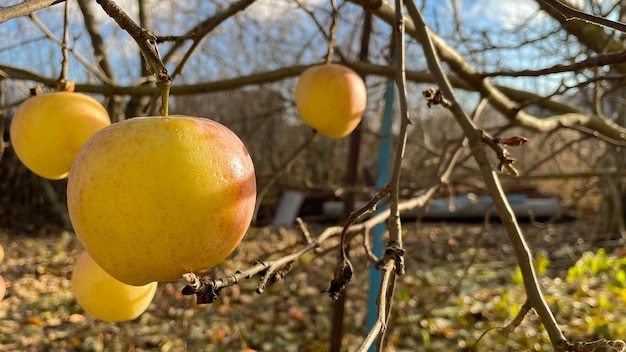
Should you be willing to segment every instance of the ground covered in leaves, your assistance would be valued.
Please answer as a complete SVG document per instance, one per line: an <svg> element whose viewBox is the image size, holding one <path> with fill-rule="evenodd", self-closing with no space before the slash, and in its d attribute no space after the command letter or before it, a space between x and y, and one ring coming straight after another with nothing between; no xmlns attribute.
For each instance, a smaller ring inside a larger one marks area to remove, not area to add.
<svg viewBox="0 0 626 352"><path fill-rule="evenodd" d="M320 251L303 256L284 279L270 286L261 296L254 291L259 279L252 278L223 290L219 301L209 305L196 305L193 297L181 295L182 282L160 284L156 297L147 312L134 321L121 323L104 323L84 313L73 298L69 280L74 259L80 248L73 234L50 229L46 234L28 235L0 232L0 242L7 252L0 271L8 283L8 294L0 304L0 351L242 351L248 349L260 351L328 351L333 301L322 291L328 288L336 262L336 238L329 239ZM500 225L433 223L404 223L407 273L399 281L384 351L468 351L473 347L477 351L550 351L549 341L535 314L530 314L510 336L502 336L494 329L509 322L524 301L524 292L512 249ZM522 225L530 246L537 255L536 266L540 274L546 298L569 339L626 338L626 262L622 243L592 244L594 222L578 220L566 223ZM304 238L298 228L252 228L241 246L226 263L201 275L217 279L248 267L258 260L272 259L301 247ZM351 256L356 276L347 288L344 351L354 351L364 338L367 307L368 267L359 236L352 240ZM320 233L323 226L309 224L312 237Z"/></svg>

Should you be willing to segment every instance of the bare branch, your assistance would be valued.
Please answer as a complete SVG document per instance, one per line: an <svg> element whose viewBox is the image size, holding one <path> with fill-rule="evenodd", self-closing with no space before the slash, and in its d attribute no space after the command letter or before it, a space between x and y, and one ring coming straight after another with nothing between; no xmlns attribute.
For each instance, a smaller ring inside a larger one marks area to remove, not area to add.
<svg viewBox="0 0 626 352"><path fill-rule="evenodd" d="M602 339L597 341L585 342L579 342L575 343L565 351L580 352L592 352L600 348L607 348L615 351L622 352L626 350L626 343L621 340L610 340Z"/></svg>
<svg viewBox="0 0 626 352"><path fill-rule="evenodd" d="M378 307L376 321L368 333L365 339L356 351L361 352L368 351L379 336L383 335L387 327L387 315L388 317L387 305L390 299L388 289L392 285L395 280L395 271L396 263L392 260L388 260L381 269L382 275L379 295L377 299L377 305Z"/></svg>
<svg viewBox="0 0 626 352"><path fill-rule="evenodd" d="M523 76L528 77L533 77L559 73L568 72L576 72L587 68L600 67L602 66L626 62L626 51L622 51L603 55L599 55L593 56L581 61L568 65L558 64L551 67L537 70L505 71L499 71L481 74L484 77L500 76L521 77Z"/></svg>
<svg viewBox="0 0 626 352"><path fill-rule="evenodd" d="M26 16L36 11L64 1L65 0L25 0L24 2L14 5L6 7L0 7L0 24L8 20L22 16Z"/></svg>
<svg viewBox="0 0 626 352"><path fill-rule="evenodd" d="M574 20L580 20L585 22L590 23L609 28L626 33L626 24L614 21L608 19L583 12L576 9L565 4L558 0L540 0L544 3L552 7L558 11L563 15L567 21Z"/></svg>
<svg viewBox="0 0 626 352"><path fill-rule="evenodd" d="M157 84L169 86L171 82L171 78L165 67L158 51L156 36L148 30L141 27L131 18L125 13L121 7L111 0L97 0L106 13L115 20L117 24L133 38L139 47L146 62L147 68L150 73L154 74L157 79Z"/></svg>
<svg viewBox="0 0 626 352"><path fill-rule="evenodd" d="M414 23L422 44L429 68L444 95L452 104L450 110L468 138L471 151L480 168L485 183L494 201L495 206L515 251L524 280L524 284L529 301L538 313L555 349L561 350L567 341L556 321L543 295L532 261L532 256L515 216L501 187L499 179L492 169L487 157L482 141L482 133L476 127L461 108L457 101L452 88L442 70L436 51L421 14L413 2L408 2L407 7L410 16Z"/></svg>
<svg viewBox="0 0 626 352"><path fill-rule="evenodd" d="M331 29L330 33L327 33L322 25L313 12L305 7L300 0L295 0L301 10L303 10L312 20L316 26L328 42L330 51L330 46L332 41L332 49L333 53L337 53L337 54L343 61L345 58L341 51L339 51L339 48L335 47L335 41L333 37L334 35L332 32L334 27L336 31L336 19L332 19L335 21L335 26L331 25ZM332 59L332 55L328 55L329 51L328 51L326 56L327 60L326 59L325 63L329 63L328 58ZM334 7L332 11L335 11ZM336 7L336 3L334 6Z"/></svg>
<svg viewBox="0 0 626 352"><path fill-rule="evenodd" d="M330 28L327 53L325 61L326 65L331 63L336 41L336 35L338 24L338 11L337 7L336 0L331 0L332 14L331 19L332 19Z"/></svg>
<svg viewBox="0 0 626 352"><path fill-rule="evenodd" d="M85 66L89 71L94 73L97 77L101 79L104 84L110 85L114 84L99 68L91 63L84 57L80 53L76 51L72 48L68 48L69 50L79 62ZM29 17L33 22L46 36L49 39L60 45L63 45L63 41L55 36L53 32L48 29L44 23L40 21L38 17L34 13L29 15ZM46 83L47 79L39 80L41 79L32 79L37 76L33 74L29 76L30 78L23 77L19 74L10 78L23 79L33 80L42 83L52 87L56 87L56 83L52 85ZM11 69L7 67L3 68L11 71ZM56 82L56 78L54 81Z"/></svg>
<svg viewBox="0 0 626 352"><path fill-rule="evenodd" d="M96 18L93 8L91 5L92 2L88 0L79 0L78 2L84 21L87 32L91 38L91 42L94 53L94 55L99 66L106 76L111 82L115 82L115 75L110 61L107 55L105 45Z"/></svg>
<svg viewBox="0 0 626 352"><path fill-rule="evenodd" d="M626 130L613 122L595 115L572 111L543 118L538 117L519 109L515 102L505 95L503 90L483 78L479 72L475 69L455 50L436 34L427 29L428 34L440 59L448 64L451 69L463 80L484 96L488 98L491 105L510 120L512 124L540 132L547 132L574 125L579 125L599 132L613 139L626 141ZM395 9L385 0L349 0L362 6L393 26L395 25ZM406 32L423 43L423 35L418 32L413 21L406 19Z"/></svg>
<svg viewBox="0 0 626 352"><path fill-rule="evenodd" d="M176 85L171 88L171 95L183 95L230 90L252 85L275 82L299 75L307 68L321 63L310 65L297 65L278 69L271 71L255 73L245 76L237 77L218 81L187 85ZM580 114L580 110L570 105L540 96L534 93L503 86L495 87L516 101L530 101L543 108L559 113L569 113ZM82 92L107 95L114 94L133 96L156 94L158 89L148 86L117 86L113 84L105 86L90 84L76 84L76 90ZM385 76L391 78L395 77L395 68L391 66L381 65L352 61L341 62L361 74ZM48 83L54 80L22 69L0 64L0 70L7 72L7 78L36 81L48 86L55 86ZM423 83L434 83L433 77L427 72L423 71L405 70L407 80ZM471 91L477 91L475 87L460 79L451 77L450 81L454 87ZM626 133L625 128L622 133Z"/></svg>
<svg viewBox="0 0 626 352"><path fill-rule="evenodd" d="M258 193L255 207L252 219L253 223L256 220L261 203L264 198L271 188L273 184L277 181L282 174L290 169L293 165L308 149L315 141L318 137L318 133L314 131L310 138L305 141L284 163L278 170L276 170Z"/></svg>
<svg viewBox="0 0 626 352"><path fill-rule="evenodd" d="M408 108L406 82L405 63L405 23L403 13L403 0L396 0L396 5L394 31L395 46L396 50L395 55L396 70L395 81L398 91L400 110L400 126L398 142L395 152L389 186L390 205L388 223L389 239L382 259L383 263L381 269L383 273L380 284L377 302L378 310L375 324L370 330L363 344L359 347L358 351L366 351L373 343L377 336L379 341L379 350L383 345L384 338L391 311L397 276L403 275L405 271L404 260L404 254L399 202L401 166L405 151L408 132L408 127L411 122Z"/></svg>
<svg viewBox="0 0 626 352"><path fill-rule="evenodd" d="M205 37L220 24L237 13L244 10L257 0L240 0L230 5L226 10L220 12L204 21L198 26L190 31L190 33L196 33L193 37L193 43L185 53L185 54L172 73L173 78L182 73L185 65L191 56L195 51L202 40ZM170 51L166 57L169 60L178 46L175 45Z"/></svg>
<svg viewBox="0 0 626 352"><path fill-rule="evenodd" d="M242 11L257 0L241 0L234 3L223 11L221 11L199 23L183 35L174 38L158 36L157 38L159 42L170 40L175 40L175 42L167 53L163 55L163 62L168 63L175 57L177 52L184 46L185 40L190 39L198 43L207 35L220 24L238 12ZM187 55L191 52L188 50Z"/></svg>
<svg viewBox="0 0 626 352"><path fill-rule="evenodd" d="M58 79L58 85L57 89L64 90L63 88L67 83L67 75L69 64L68 44L69 38L69 20L70 10L69 6L70 2L66 0L64 10L64 24L63 28L62 51L62 57L61 70L60 75Z"/></svg>

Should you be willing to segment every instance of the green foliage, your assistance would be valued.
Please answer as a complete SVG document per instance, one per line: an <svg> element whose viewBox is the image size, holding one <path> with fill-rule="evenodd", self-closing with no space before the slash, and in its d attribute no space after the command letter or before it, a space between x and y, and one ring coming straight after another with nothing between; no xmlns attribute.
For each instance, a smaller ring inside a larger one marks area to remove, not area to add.
<svg viewBox="0 0 626 352"><path fill-rule="evenodd" d="M596 279L601 279L607 283L607 288L612 292L620 293L626 286L626 257L608 256L604 248L600 248L594 253L590 251L585 252L577 262L568 271L566 279L567 283L589 284Z"/></svg>
<svg viewBox="0 0 626 352"><path fill-rule="evenodd" d="M580 326L587 333L594 337L611 336L623 336L626 332L626 324L620 317L626 303L626 257L607 254L604 248L600 248L595 253L590 251L583 253L581 257L568 271L566 281L572 291L572 298L576 301L571 304L576 305L584 315L584 323ZM583 317L580 312L578 317Z"/></svg>
<svg viewBox="0 0 626 352"><path fill-rule="evenodd" d="M590 251L583 253L578 261L568 269L565 281L555 277L547 286L544 293L547 301L561 318L570 322L566 333L578 336L587 336L591 339L612 337L617 338L626 335L626 324L620 317L626 305L626 257L608 254L603 247L594 252ZM520 268L516 267L510 277L513 286L507 287L496 300L491 312L502 322L506 322L516 315L523 301L523 278ZM533 263L538 274L545 278L551 263L546 252L542 251L536 254Z"/></svg>

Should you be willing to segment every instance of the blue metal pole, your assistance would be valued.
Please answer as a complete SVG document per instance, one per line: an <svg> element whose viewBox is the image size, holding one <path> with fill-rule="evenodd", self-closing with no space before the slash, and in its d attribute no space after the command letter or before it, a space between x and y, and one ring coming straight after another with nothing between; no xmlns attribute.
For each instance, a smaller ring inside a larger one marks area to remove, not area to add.
<svg viewBox="0 0 626 352"><path fill-rule="evenodd" d="M385 103L379 141L378 172L376 183L377 189L384 187L388 182L391 142L391 131L394 103L395 84L392 81L389 85L385 94ZM377 297L380 286L381 274L374 266L370 266L370 290L368 300L368 307L366 324L368 332L372 328L376 320L377 312ZM373 229L373 244L372 251L378 257L382 257L384 247L383 238L386 227L386 223L377 224ZM373 344L370 349L370 352L374 352L376 348ZM379 207L376 212L383 211Z"/></svg>

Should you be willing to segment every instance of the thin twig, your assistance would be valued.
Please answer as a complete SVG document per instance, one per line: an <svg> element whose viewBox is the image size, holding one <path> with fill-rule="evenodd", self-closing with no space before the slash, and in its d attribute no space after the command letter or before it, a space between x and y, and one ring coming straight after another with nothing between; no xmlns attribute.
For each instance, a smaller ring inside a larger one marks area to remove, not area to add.
<svg viewBox="0 0 626 352"><path fill-rule="evenodd" d="M585 22L594 24L626 33L626 24L611 20L598 16L580 11L565 4L558 0L540 0L549 6L553 7L557 11L562 14L567 21L572 20L580 20Z"/></svg>
<svg viewBox="0 0 626 352"><path fill-rule="evenodd" d="M573 344L565 351L578 352L592 352L598 349L603 348L607 348L615 351L622 352L626 350L626 343L622 340L613 340L601 339L596 341L584 342L577 342Z"/></svg>
<svg viewBox="0 0 626 352"><path fill-rule="evenodd" d="M127 15L121 7L111 0L96 0L110 17L114 19L121 29L125 30L136 42L145 60L148 71L154 75L157 80L157 84L169 85L172 79L163 63L158 50L156 36L150 31L139 26L131 17Z"/></svg>
<svg viewBox="0 0 626 352"><path fill-rule="evenodd" d="M324 27L320 22L315 15L313 11L310 10L305 7L301 0L294 0L298 7L308 15L322 34L329 44L330 45L332 36L333 37L332 33L327 33ZM335 42L333 38L332 42L333 46L333 53L336 53L342 61L345 61L345 57L339 49L339 48L335 47ZM326 60L323 62L328 63ZM331 32L333 27L331 26Z"/></svg>
<svg viewBox="0 0 626 352"><path fill-rule="evenodd" d="M316 248L327 239L338 234L342 231L342 227L335 226L326 228L319 236L299 250L276 260L268 261L261 261L246 270L238 271L233 275L226 278L205 280L192 273L185 274L183 277L188 286L183 289L183 294L188 295L196 294L198 302L213 301L219 296L219 290L226 287L232 286L244 278L250 278L258 274L262 273L259 284L257 288L257 293L263 293L266 287L268 282L274 273L289 263L295 261L308 252ZM209 285L212 289L207 293L205 285ZM205 297L202 295L213 295L210 297Z"/></svg>
<svg viewBox="0 0 626 352"><path fill-rule="evenodd" d="M381 280L381 288L377 300L378 311L375 323L369 331L365 339L356 351L358 352L364 352L369 350L378 337L384 334L387 326L387 303L390 299L387 288L391 285L392 281L395 281L395 271L396 264L393 259L386 262L384 266L380 269L383 274Z"/></svg>
<svg viewBox="0 0 626 352"><path fill-rule="evenodd" d="M511 92L507 87L497 86L482 78L479 72L468 63L459 52L446 43L443 39L428 29L427 32L442 60L446 62L451 71L457 76L473 87L471 90L477 91L489 99L492 106L515 124L539 132L549 132L565 126L578 125L587 127L618 140L626 140L624 129L612 121L605 119L593 114L585 113L579 110L561 111L555 110L556 114L548 117L539 117L518 109ZM391 25L395 25L395 9L386 0L348 0L362 6L375 14L380 18ZM407 21L407 33L419 41L423 40L421 32L417 31L414 21Z"/></svg>
<svg viewBox="0 0 626 352"><path fill-rule="evenodd" d="M105 75L100 68L93 64L73 48L68 48L68 49L78 61L84 65L88 70L92 72L108 86L116 84ZM28 17L46 36L49 39L62 46L63 41L55 36L53 32L45 26L33 12ZM16 78L19 79L34 80L45 84L49 86L56 86L56 80L50 79L37 79L35 74L31 74L34 75L30 78L17 76ZM51 85L50 80L55 83ZM11 78L12 75L8 77L6 78Z"/></svg>
<svg viewBox="0 0 626 352"><path fill-rule="evenodd" d="M4 7L0 8L0 24L8 20L19 17L28 15L38 10L48 7L62 1L56 0L26 0L12 6Z"/></svg>
<svg viewBox="0 0 626 352"><path fill-rule="evenodd" d="M90 68L95 72L98 77L104 76L105 80L102 80L106 83L115 83L115 76L113 66L109 58L109 54L99 26L94 7L92 6L93 2L90 0L79 0L78 2L86 30L90 36L93 53L96 59L96 65L92 65L95 69Z"/></svg>
<svg viewBox="0 0 626 352"><path fill-rule="evenodd" d="M332 62L332 58L335 47L336 35L338 24L338 12L337 7L336 0L330 0L331 5L332 9L331 23L329 35L327 52L325 60L325 64L329 64Z"/></svg>
<svg viewBox="0 0 626 352"><path fill-rule="evenodd" d="M396 47L395 59L396 63L396 74L395 81L398 91L400 111L400 125L399 136L389 186L390 205L388 222L389 240L386 246L382 266L383 274L380 284L377 303L378 308L375 325L370 329L365 340L357 351L365 351L371 347L377 337L379 351L383 345L388 320L389 321L397 277L404 274L404 254L399 202L399 187L402 161L406 147L407 133L410 120L407 98L405 64L405 31L403 11L403 0L396 0L396 7L394 32Z"/></svg>
<svg viewBox="0 0 626 352"><path fill-rule="evenodd" d="M66 1L64 5L64 21L62 43L62 58L60 75L58 79L58 83L57 90L65 90L67 82L67 75L69 63L68 45L69 37L69 33L70 1Z"/></svg>
<svg viewBox="0 0 626 352"><path fill-rule="evenodd" d="M514 318L507 324L505 326L498 329L498 332L504 336L507 336L515 330L515 328L519 326L523 321L525 317L532 308L532 304L527 298L522 305L520 309Z"/></svg>
<svg viewBox="0 0 626 352"><path fill-rule="evenodd" d="M345 289L347 284L351 281L353 271L351 263L347 254L346 247L347 249L346 237L353 224L364 215L374 212L378 203L390 193L390 187L386 186L376 193L365 205L358 209L351 212L343 227L340 237L340 241L339 245L340 251L340 258L335 270L334 277L327 291L332 299L338 299Z"/></svg>
<svg viewBox="0 0 626 352"><path fill-rule="evenodd" d="M280 168L273 173L269 180L265 183L263 187L258 193L252 220L254 222L256 221L259 209L262 201L269 191L273 185L280 177L283 173L289 170L293 165L309 148L315 142L319 135L316 131L313 131L313 134L288 158Z"/></svg>
<svg viewBox="0 0 626 352"><path fill-rule="evenodd" d="M310 233L306 224L300 217L297 217L296 220L304 237L305 243L309 244L312 243L312 239Z"/></svg>
<svg viewBox="0 0 626 352"><path fill-rule="evenodd" d="M231 4L228 8L203 22L199 28L194 28L195 32L192 43L185 53L175 69L172 73L172 78L176 77L183 72L185 66L188 61L202 41L208 34L220 24L235 15L235 14L244 10L257 0L241 0Z"/></svg>
<svg viewBox="0 0 626 352"><path fill-rule="evenodd" d="M295 261L307 252L318 249L320 245L330 238L343 233L348 234L364 232L383 222L389 218L391 210L387 209L367 219L363 223L353 224L348 227L340 226L326 228L322 233L310 241L301 249L285 257L270 261L260 261L251 267L236 273L231 277L216 279L201 279L193 274L184 276L190 287L185 294L205 294L200 288L200 281L205 281L205 283L213 283L209 286L216 290L233 285L243 278L249 278L262 273L261 282L266 282L271 274L288 263ZM401 213L419 207L424 207L441 185L447 183L460 154L458 149L446 161L441 174L432 179L422 195L413 198L402 202L398 204L398 209ZM368 211L371 211L372 207L367 206L355 211L363 215ZM357 220L361 217L356 215L352 217ZM207 299L200 297L199 301ZM219 291L214 292L219 296Z"/></svg>
<svg viewBox="0 0 626 352"><path fill-rule="evenodd" d="M516 77L533 77L566 72L576 72L588 68L602 67L602 66L626 62L626 51L621 51L619 52L593 56L581 61L571 64L559 64L546 68L535 70L505 71L496 71L482 74L483 77L505 76Z"/></svg>

